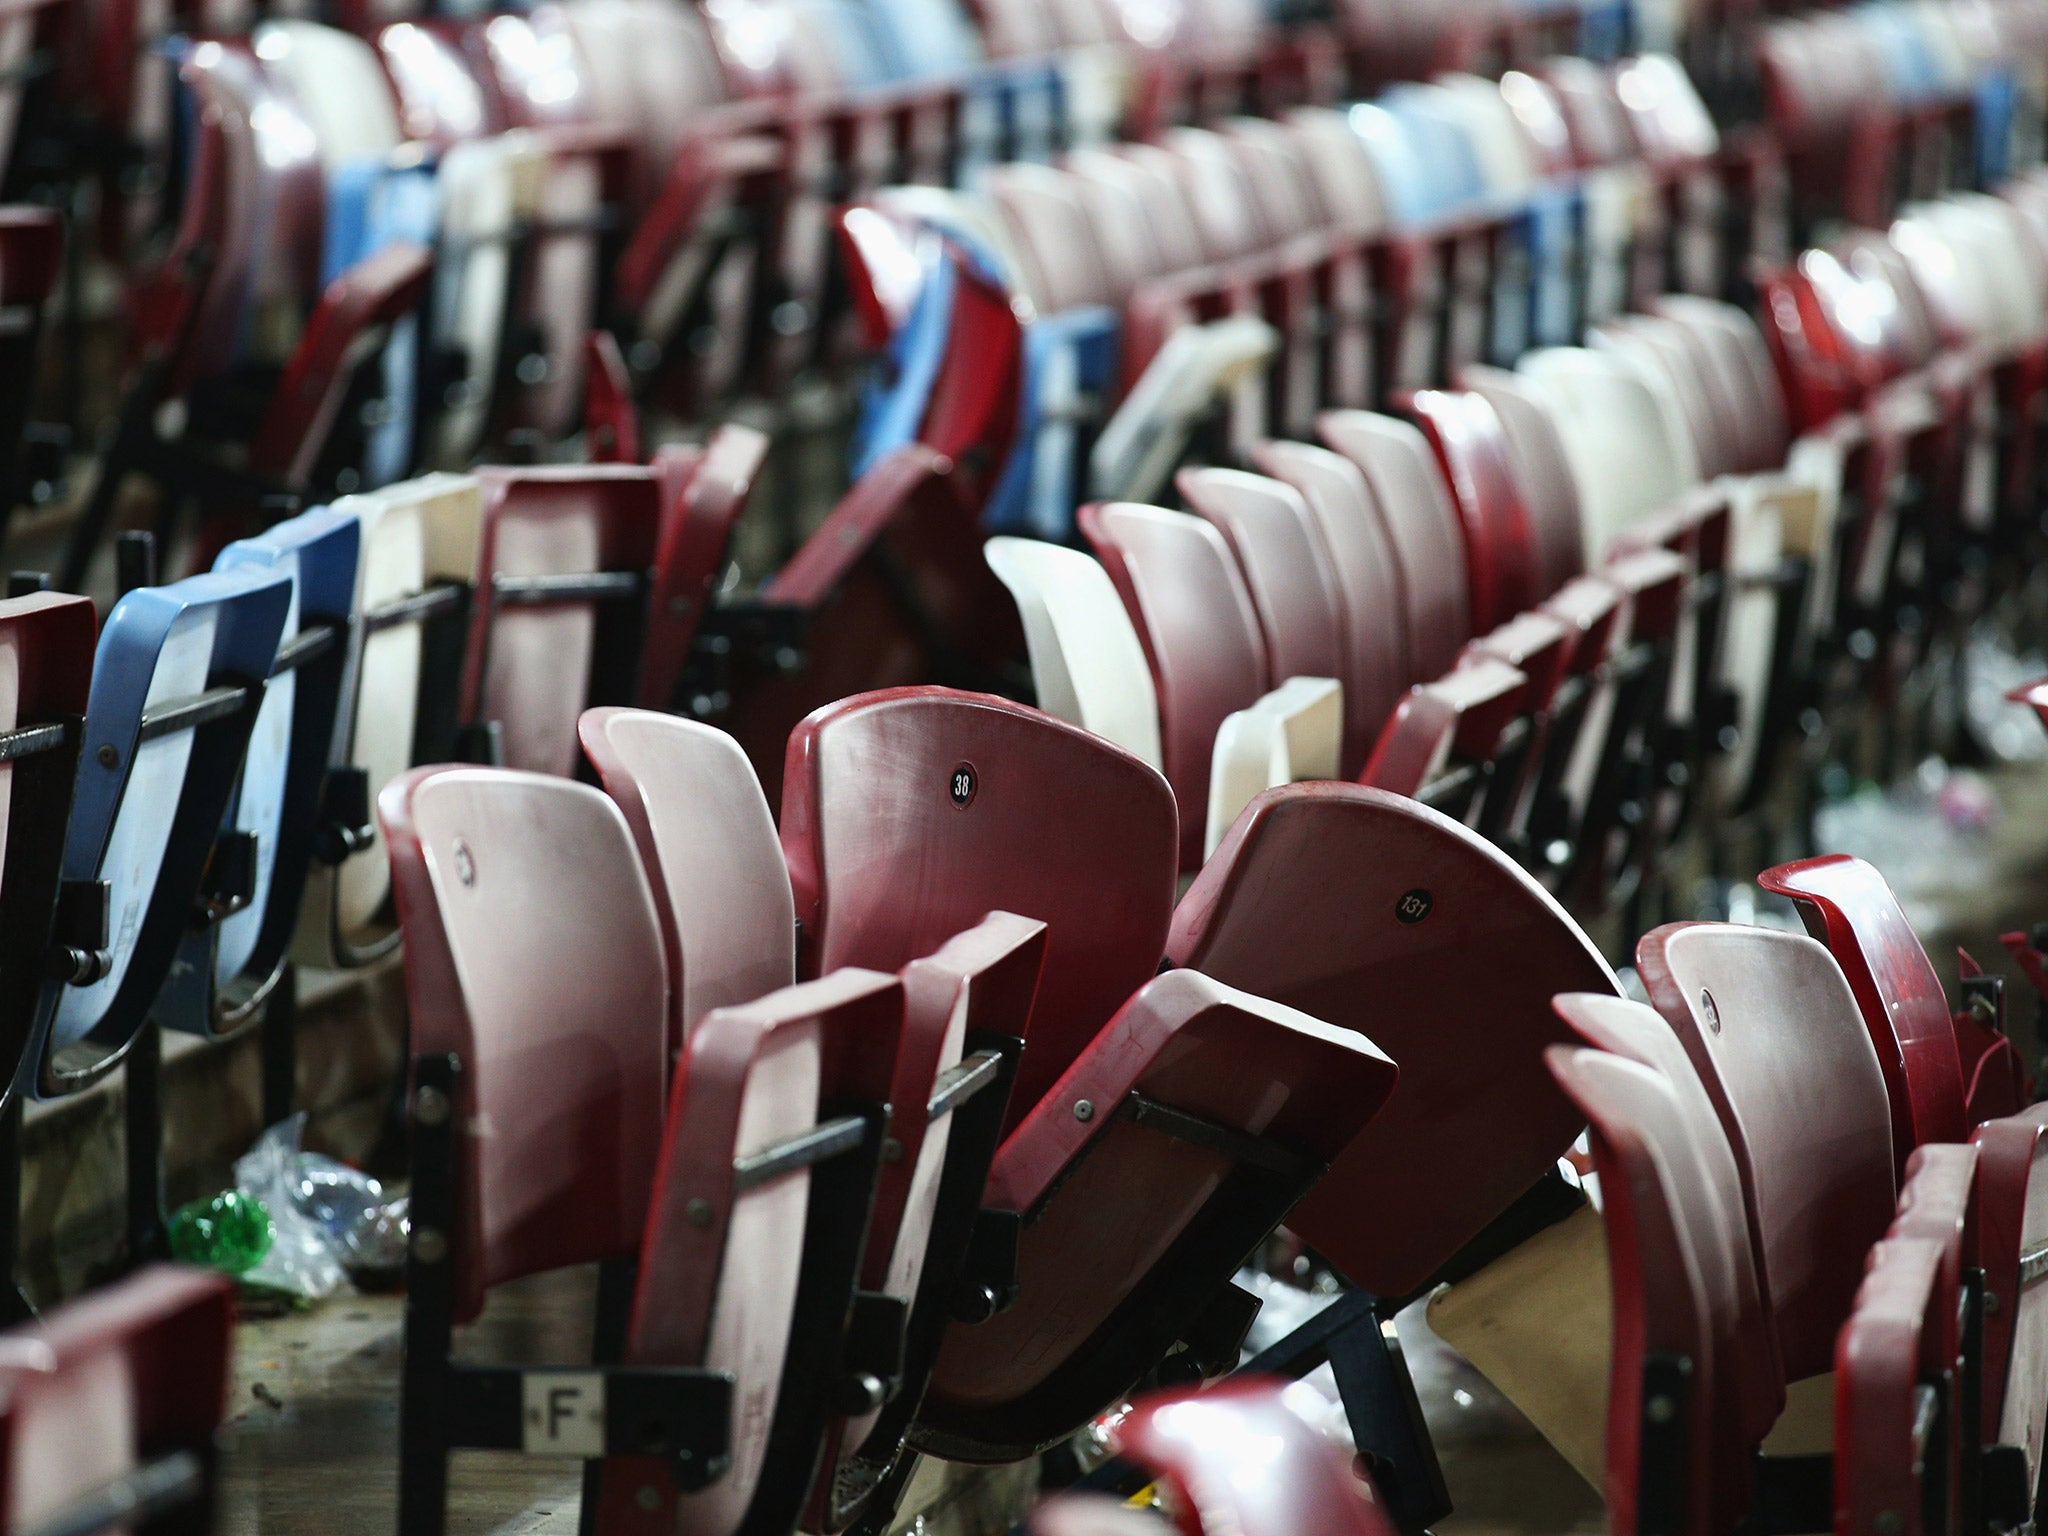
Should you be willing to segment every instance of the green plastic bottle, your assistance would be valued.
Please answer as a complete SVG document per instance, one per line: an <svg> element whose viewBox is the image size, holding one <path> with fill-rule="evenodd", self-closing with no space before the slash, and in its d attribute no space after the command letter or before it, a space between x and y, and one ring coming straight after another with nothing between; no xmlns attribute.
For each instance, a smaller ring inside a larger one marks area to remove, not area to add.
<svg viewBox="0 0 2048 1536"><path fill-rule="evenodd" d="M272 1220L261 1201L235 1190L227 1190L208 1198L191 1202L177 1209L169 1221L169 1240L173 1254L180 1260L237 1275L246 1273L260 1263L271 1247L273 1236Z"/></svg>

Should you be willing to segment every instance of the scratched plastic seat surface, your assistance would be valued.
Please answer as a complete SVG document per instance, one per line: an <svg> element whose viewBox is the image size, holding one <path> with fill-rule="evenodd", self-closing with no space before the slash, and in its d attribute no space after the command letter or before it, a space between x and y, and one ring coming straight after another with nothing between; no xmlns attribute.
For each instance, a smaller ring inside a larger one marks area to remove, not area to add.
<svg viewBox="0 0 2048 1536"><path fill-rule="evenodd" d="M41 1097L70 1091L106 1072L120 1057L142 1025L181 944L235 789L237 773L287 619L292 584L282 573L246 568L133 591L116 603L99 638L76 794L63 857L66 881L108 882L111 943L105 973L82 985L52 979L43 986L28 1090Z"/></svg>
<svg viewBox="0 0 2048 1536"><path fill-rule="evenodd" d="M1177 827L1172 793L1157 771L1103 740L1038 712L990 696L909 687L860 696L819 709L791 735L782 795L781 833L802 931L800 974L824 974L847 964L895 970L998 909L1041 920L1051 928L1047 956L1006 1123L1013 1127L1158 967L1175 889Z"/></svg>
<svg viewBox="0 0 2048 1536"><path fill-rule="evenodd" d="M1889 1109L1884 1082L1852 992L1827 950L1805 936L1718 924L1670 924L1645 936L1637 946L1637 966L1653 1004L1677 1033L1723 1119L1743 1172L1753 1236L1774 1313L1787 1377L1794 1381L1825 1372L1862 1271L1862 1257L1886 1230L1896 1190ZM1824 1227L1811 1218L1820 1209L1830 1214Z"/></svg>
<svg viewBox="0 0 2048 1536"><path fill-rule="evenodd" d="M1504 854L1466 828L1403 797L1356 785L1314 784L1275 789L1256 799L1191 886L1175 912L1170 959L1365 1036L1400 1063L1401 1080L1381 1115L1346 1149L1288 1223L1355 1282L1384 1297L1407 1295L1549 1170L1581 1125L1544 1073L1541 1050L1568 1037L1549 1004L1559 990L1617 991L1612 974L1574 922ZM1515 967L1487 969L1474 959L1481 951L1517 955ZM1486 995L1439 985L1446 974L1464 975Z"/></svg>
<svg viewBox="0 0 2048 1536"><path fill-rule="evenodd" d="M467 476L433 475L335 503L335 510L355 516L361 531L351 611L359 621L356 656L339 707L335 754L340 768L362 773L359 811L367 817L383 787L416 762L452 756L457 674L461 664L464 610L477 575L482 505L478 482ZM337 848L338 862L321 861L309 869L294 952L304 963L328 966L358 964L392 943L377 923L389 892L388 861L372 816L372 839L366 846Z"/></svg>

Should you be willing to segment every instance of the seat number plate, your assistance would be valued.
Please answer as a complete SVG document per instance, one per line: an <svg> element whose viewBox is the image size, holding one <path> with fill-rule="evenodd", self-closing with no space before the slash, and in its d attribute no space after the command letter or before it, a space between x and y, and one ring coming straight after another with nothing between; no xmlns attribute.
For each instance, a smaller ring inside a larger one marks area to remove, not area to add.
<svg viewBox="0 0 2048 1536"><path fill-rule="evenodd" d="M531 1371L522 1376L523 1420L522 1446L525 1454L597 1458L604 1454L604 1381L601 1373L573 1371Z"/></svg>

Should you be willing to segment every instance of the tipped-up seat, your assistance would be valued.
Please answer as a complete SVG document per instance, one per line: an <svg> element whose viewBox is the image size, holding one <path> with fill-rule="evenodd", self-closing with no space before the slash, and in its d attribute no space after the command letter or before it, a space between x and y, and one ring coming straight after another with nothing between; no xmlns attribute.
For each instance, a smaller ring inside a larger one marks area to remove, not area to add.
<svg viewBox="0 0 2048 1536"><path fill-rule="evenodd" d="M1411 681L1403 616L1404 586L1388 532L1363 473L1353 461L1326 448L1273 439L1256 446L1253 458L1260 471L1294 487L1308 512L1319 563L1331 574L1342 600L1344 657L1341 673L1348 726L1342 767L1348 777L1361 769L1379 732Z"/></svg>
<svg viewBox="0 0 2048 1536"><path fill-rule="evenodd" d="M1433 678L1448 672L1475 628L1463 540L1458 518L1424 435L1410 423L1362 411L1328 412L1318 420L1318 431L1325 444L1357 465L1365 476L1396 557L1403 596L1403 617L1411 682Z"/></svg>
<svg viewBox="0 0 2048 1536"><path fill-rule="evenodd" d="M882 1128L905 1015L897 979L852 971L708 1016L691 1036L667 1089L666 973L655 908L622 815L600 791L544 775L488 768L420 769L388 787L379 802L405 936L412 1041L413 1211L402 1401L401 1522L409 1531L444 1528L448 1450L457 1445L582 1457L600 1530L650 1522L729 1534L751 1516L778 1530L795 1526L835 1403L876 1395L890 1362L847 1352L858 1266L881 1157ZM480 1314L489 1289L508 1280L593 1260L605 1266L592 1371L567 1373L458 1363L450 1358L451 1328ZM610 958L595 985L578 959L600 951ZM528 1416L521 1403L535 1393L549 1411Z"/></svg>
<svg viewBox="0 0 2048 1536"><path fill-rule="evenodd" d="M912 1443L952 1459L1015 1460L1071 1434L1182 1341L1207 1372L1231 1363L1248 1315L1230 1299L1226 1280L1378 1111L1393 1087L1397 1069L1366 1039L1183 970L1161 975L1138 992L1004 1141L989 1175L985 1220L1014 1227L1015 1299L984 1321L954 1325L941 1351Z"/></svg>
<svg viewBox="0 0 2048 1536"><path fill-rule="evenodd" d="M215 922L248 897L237 876L250 873L249 860L217 857L242 762L288 618L293 582L276 570L244 568L131 591L115 605L99 638L75 799L64 847L63 878L80 899L110 914L105 941L87 948L81 964L42 982L37 1021L20 1085L38 1098L74 1092L113 1068L145 1023L196 914Z"/></svg>
<svg viewBox="0 0 2048 1536"><path fill-rule="evenodd" d="M1737 1435L1724 1406L1740 1393L1736 1347L1741 1330L1762 1320L1742 1315L1730 1255L1748 1243L1729 1226L1743 1215L1723 1209L1708 1174L1714 1139L1725 1135L1716 1121L1702 1127L1688 1113L1671 1079L1655 1068L1607 1051L1553 1046L1546 1059L1561 1088L1586 1119L1607 1225L1613 1324L1602 1482L1609 1523L1616 1531L1681 1530L1699 1535L1734 1528L1750 1510L1750 1442Z"/></svg>
<svg viewBox="0 0 2048 1536"><path fill-rule="evenodd" d="M352 515L359 525L359 553L348 611L355 626L353 663L344 675L332 756L321 804L316 859L308 870L293 953L301 962L330 968L360 965L390 950L397 938L384 919L389 887L388 863L374 819L375 799L385 785L415 763L453 758L466 613L476 576L482 511L480 487L472 477L432 475L336 503L334 510Z"/></svg>
<svg viewBox="0 0 2048 1536"><path fill-rule="evenodd" d="M285 972L308 872L316 855L343 679L349 661L360 542L359 521L347 511L325 510L294 518L223 551L215 569L283 574L290 580L290 610L246 748L224 838L238 842L247 865L240 907L187 937L157 1007L160 1022L205 1035L229 1034L254 1021Z"/></svg>
<svg viewBox="0 0 2048 1536"><path fill-rule="evenodd" d="M0 653L8 658L9 685L0 697L0 719L11 762L5 796L6 858L0 869L0 898L8 938L0 957L6 979L0 993L0 1067L7 1099L30 1089L23 1072L42 1008L45 966L52 954L78 948L88 968L98 965L91 952L107 945L91 912L76 913L72 922L52 922L60 907L66 837L76 782L94 659L95 619L89 598L35 592L0 602Z"/></svg>
<svg viewBox="0 0 2048 1536"><path fill-rule="evenodd" d="M784 566L759 589L749 611L763 621L765 644L749 645L743 632L732 647L728 727L746 750L772 801L781 793L785 746L792 729L814 708L865 690L941 680L990 686L1005 678L1019 639L1014 607L982 556L981 543L950 461L926 448L911 444L883 458L860 478Z"/></svg>
<svg viewBox="0 0 2048 1536"><path fill-rule="evenodd" d="M903 970L906 1008L886 1133L903 1152L883 1166L862 1263L862 1289L897 1299L906 1310L904 1358L888 1405L839 1416L832 1425L812 1508L818 1529L838 1529L875 1498L901 1491L889 1478L906 1426L918 1407L943 1328L952 1310L1042 960L1044 924L995 912ZM586 713L579 727L586 751L626 819L652 887L668 956L670 993L682 1042L712 1010L748 1003L790 983L795 962L790 889L772 821L751 768L732 739L706 725L638 710L600 709Z"/></svg>
<svg viewBox="0 0 2048 1536"><path fill-rule="evenodd" d="M1957 1362L1945 1343L1954 1337L1955 1290L1944 1280L1941 1245L1929 1238L1890 1238L1876 1246L1835 1350L1836 1434L1833 1483L1838 1530L1875 1533L1912 1510L1922 1531L1956 1530L1960 1474L1954 1440L1954 1415L1960 1403Z"/></svg>
<svg viewBox="0 0 2048 1536"><path fill-rule="evenodd" d="M662 517L654 472L630 465L483 471L483 507L462 692L462 720L470 729L492 733L491 756L509 766L562 774L575 771L577 718L585 707L631 699L644 635L649 582Z"/></svg>
<svg viewBox="0 0 2048 1536"><path fill-rule="evenodd" d="M1836 1332L1849 1310L1866 1253L1890 1221L1897 1186L1885 1083L1850 989L1826 949L1801 935L1719 924L1681 923L1651 931L1637 946L1637 967L1654 1005L1679 1035L1726 1128L1742 1172L1753 1241L1760 1259L1788 1379L1796 1381L1830 1369ZM1817 1211L1829 1213L1824 1227L1813 1219Z"/></svg>
<svg viewBox="0 0 2048 1536"><path fill-rule="evenodd" d="M658 451L651 462L660 487L661 523L635 701L648 708L674 707L690 659L692 643L714 601L716 588L729 560L731 539L768 456L769 436L746 426L727 424L716 429L700 451L671 447Z"/></svg>
<svg viewBox="0 0 2048 1536"><path fill-rule="evenodd" d="M1341 688L1329 677L1285 677L1272 668L1244 576L1221 532L1202 517L1114 502L1083 507L1078 521L1113 582L1142 644L1159 704L1163 767L1182 812L1180 831L1182 866L1192 869L1215 847L1250 795L1277 782L1336 774L1343 728ZM1304 533L1292 547L1312 561Z"/></svg>

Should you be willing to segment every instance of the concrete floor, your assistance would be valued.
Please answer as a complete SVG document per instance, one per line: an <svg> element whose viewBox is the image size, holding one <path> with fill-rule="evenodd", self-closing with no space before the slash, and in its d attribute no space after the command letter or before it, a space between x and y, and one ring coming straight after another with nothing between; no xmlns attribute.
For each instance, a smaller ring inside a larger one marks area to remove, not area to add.
<svg viewBox="0 0 2048 1536"><path fill-rule="evenodd" d="M341 1298L315 1310L251 1319L240 1330L225 1454L220 1536L381 1536L395 1529L401 1301L392 1295ZM1575 1536L1602 1530L1600 1499L1463 1361L1404 1326L1404 1339L1458 1513L1437 1527L1442 1536ZM568 1536L575 1531L580 1498L577 1463L468 1451L453 1462L449 1528L453 1536ZM587 1358L587 1324L594 1296L593 1271L573 1271L504 1287L459 1348L475 1357L568 1365ZM1028 1480L957 1469L950 1480L926 1479L911 1492L903 1525L925 1536L996 1536L1029 1501Z"/></svg>

